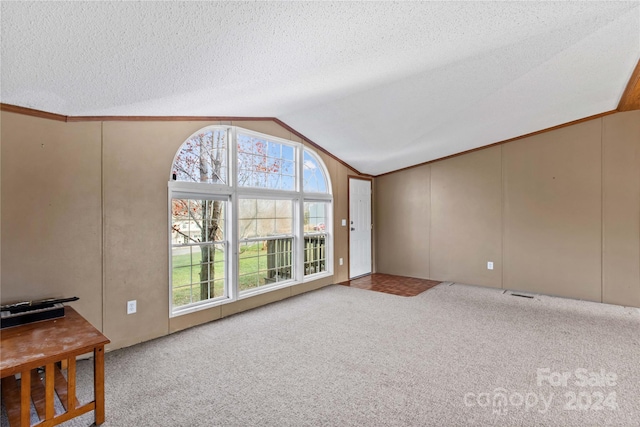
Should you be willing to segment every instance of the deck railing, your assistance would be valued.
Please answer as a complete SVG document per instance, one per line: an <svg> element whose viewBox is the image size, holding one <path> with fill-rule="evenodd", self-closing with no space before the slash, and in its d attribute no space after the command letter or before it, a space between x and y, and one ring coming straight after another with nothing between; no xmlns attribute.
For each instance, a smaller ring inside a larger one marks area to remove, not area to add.
<svg viewBox="0 0 640 427"><path fill-rule="evenodd" d="M285 238L281 239L267 240L267 276L264 281L271 282L275 282L285 280L291 278L292 258L292 238Z"/></svg>
<svg viewBox="0 0 640 427"><path fill-rule="evenodd" d="M304 241L304 274L307 275L326 271L326 235L315 235L313 236L305 236Z"/></svg>
<svg viewBox="0 0 640 427"><path fill-rule="evenodd" d="M268 272L266 280L270 282L280 281L292 278L292 258L293 254L292 247L293 243L291 238L267 240L267 266ZM305 275L326 271L326 235L313 235L304 237L304 267Z"/></svg>

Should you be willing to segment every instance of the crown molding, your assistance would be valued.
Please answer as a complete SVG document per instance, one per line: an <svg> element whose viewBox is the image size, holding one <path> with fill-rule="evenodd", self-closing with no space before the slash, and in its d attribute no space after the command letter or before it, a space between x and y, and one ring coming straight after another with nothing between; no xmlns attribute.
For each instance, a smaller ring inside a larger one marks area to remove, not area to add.
<svg viewBox="0 0 640 427"><path fill-rule="evenodd" d="M67 122L68 117L64 115L57 114L34 109L12 105L10 104L0 103L0 111L4 111L30 116L42 118L52 120Z"/></svg>

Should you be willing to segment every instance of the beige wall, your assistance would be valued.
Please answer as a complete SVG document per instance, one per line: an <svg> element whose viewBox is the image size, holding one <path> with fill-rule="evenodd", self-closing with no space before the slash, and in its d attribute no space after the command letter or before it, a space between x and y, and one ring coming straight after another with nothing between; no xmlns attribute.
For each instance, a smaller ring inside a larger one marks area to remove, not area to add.
<svg viewBox="0 0 640 427"><path fill-rule="evenodd" d="M331 176L334 197L335 235L334 276L174 318L169 319L167 184L174 155L182 143L197 129L219 122L148 122L116 121L67 123L2 112L1 146L2 174L2 253L1 302L57 296L78 295L81 301L71 304L112 340L111 349L127 346L347 279L348 263L338 265L339 256L347 259L348 231L340 225L340 218L347 218L347 176L355 173L332 158L321 153ZM296 141L300 139L272 121L237 121L230 124ZM126 300L137 299L137 314L126 315Z"/></svg>
<svg viewBox="0 0 640 427"><path fill-rule="evenodd" d="M3 112L1 117L2 183L1 193L2 203L2 254L1 298L3 302L38 298L79 296L80 300L72 305L98 328L103 327L102 296L102 232L101 209L101 152L100 123L65 123Z"/></svg>
<svg viewBox="0 0 640 427"><path fill-rule="evenodd" d="M430 194L431 190L430 165L418 168L410 169L402 173L388 175L383 179L375 179L374 190L374 223L376 247L376 271L413 277L424 278L430 278L429 253ZM412 185L402 185L405 180Z"/></svg>
<svg viewBox="0 0 640 427"><path fill-rule="evenodd" d="M607 116L603 122L603 198L603 302L640 307L640 262L640 247L638 243L640 229L640 112L635 112Z"/></svg>
<svg viewBox="0 0 640 427"><path fill-rule="evenodd" d="M601 181L600 147L601 120L593 120L585 123L503 145L504 209L504 288L515 289L599 301L601 297Z"/></svg>
<svg viewBox="0 0 640 427"><path fill-rule="evenodd" d="M577 298L640 307L640 111L615 114L542 134L376 178L376 201L377 271ZM426 177L430 178L430 193L424 190ZM486 270L487 261L494 261L494 271ZM409 234L408 229L424 237L418 240ZM429 250L425 250L424 236L428 239Z"/></svg>
<svg viewBox="0 0 640 427"><path fill-rule="evenodd" d="M438 280L445 280L496 287L501 287L502 246L501 231L502 222L500 185L501 179L501 156L500 147L494 147L451 159L446 162L436 162L431 165L431 261L431 277ZM487 270L487 261L494 262L494 270ZM458 197L450 197L454 193Z"/></svg>

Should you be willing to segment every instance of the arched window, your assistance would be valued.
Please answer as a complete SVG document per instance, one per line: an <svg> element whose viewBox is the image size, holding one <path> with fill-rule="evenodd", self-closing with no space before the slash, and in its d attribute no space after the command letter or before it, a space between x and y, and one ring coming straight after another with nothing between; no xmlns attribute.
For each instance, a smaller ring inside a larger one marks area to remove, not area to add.
<svg viewBox="0 0 640 427"><path fill-rule="evenodd" d="M209 126L191 135L182 145L175 156L169 182L170 218L170 269L171 315L173 316L322 277L332 273L332 204L331 185L325 165L319 157L301 144L231 126Z"/></svg>
<svg viewBox="0 0 640 427"><path fill-rule="evenodd" d="M326 271L328 258L327 247L329 221L331 214L331 198L325 196L330 195L330 188L325 167L321 159L306 148L303 153L303 168L302 184L305 195L304 206L304 232L305 276Z"/></svg>
<svg viewBox="0 0 640 427"><path fill-rule="evenodd" d="M228 129L210 128L206 128L191 136L186 142L184 142L174 159L173 166L173 180L188 182L217 183L225 184L227 181L227 150Z"/></svg>
<svg viewBox="0 0 640 427"><path fill-rule="evenodd" d="M303 188L305 192L320 193L327 193L328 191L327 181L322 161L312 153L305 149L303 159Z"/></svg>

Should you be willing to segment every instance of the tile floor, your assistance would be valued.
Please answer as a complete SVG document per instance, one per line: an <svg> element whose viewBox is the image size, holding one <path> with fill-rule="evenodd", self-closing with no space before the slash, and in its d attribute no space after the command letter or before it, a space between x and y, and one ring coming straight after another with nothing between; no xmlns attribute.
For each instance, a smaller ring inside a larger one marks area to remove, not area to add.
<svg viewBox="0 0 640 427"><path fill-rule="evenodd" d="M339 285L347 286L402 296L415 296L441 283L440 281L436 281L424 279L413 278L379 273L376 273L340 283Z"/></svg>

